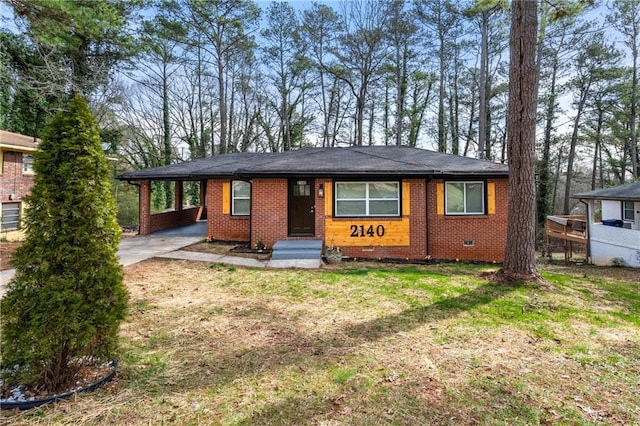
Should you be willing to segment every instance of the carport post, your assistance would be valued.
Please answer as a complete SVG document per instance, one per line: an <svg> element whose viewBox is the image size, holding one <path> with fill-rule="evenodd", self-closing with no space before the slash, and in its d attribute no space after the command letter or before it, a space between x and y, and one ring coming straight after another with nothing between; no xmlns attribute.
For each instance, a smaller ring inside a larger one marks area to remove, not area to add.
<svg viewBox="0 0 640 426"><path fill-rule="evenodd" d="M151 231L150 227L151 223L150 219L151 207L151 182L148 180L144 180L140 182L139 189L139 234L144 235L149 234Z"/></svg>
<svg viewBox="0 0 640 426"><path fill-rule="evenodd" d="M175 198L175 211L181 211L183 207L183 182L181 181L175 181L175 192L174 190Z"/></svg>

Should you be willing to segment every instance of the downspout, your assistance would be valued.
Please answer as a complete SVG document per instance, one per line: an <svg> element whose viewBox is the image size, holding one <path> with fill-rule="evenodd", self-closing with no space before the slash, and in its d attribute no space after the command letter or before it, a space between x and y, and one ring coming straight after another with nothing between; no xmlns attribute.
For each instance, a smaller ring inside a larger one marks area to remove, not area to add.
<svg viewBox="0 0 640 426"><path fill-rule="evenodd" d="M250 250L253 246L253 239L252 241L253 235L253 215L254 217L253 210L254 190L254 186L252 180L248 180L246 181L250 183L251 192L250 193L250 209L249 222L250 220L249 227L250 238L249 245Z"/></svg>
<svg viewBox="0 0 640 426"><path fill-rule="evenodd" d="M427 259L430 255L430 246L429 229L430 225L429 220L429 210L430 206L428 204L428 186L433 177L428 177L425 181L425 201L426 206L425 211L425 218L426 224L425 222L426 251L426 255ZM437 206L437 199L436 204Z"/></svg>
<svg viewBox="0 0 640 426"><path fill-rule="evenodd" d="M579 201L585 205L587 214L586 227L586 234L587 242L586 246L587 254L586 252L587 258L587 263L591 264L591 237L590 239L591 231L591 222L590 218L591 216L589 213L589 204L584 201L583 199L579 199Z"/></svg>

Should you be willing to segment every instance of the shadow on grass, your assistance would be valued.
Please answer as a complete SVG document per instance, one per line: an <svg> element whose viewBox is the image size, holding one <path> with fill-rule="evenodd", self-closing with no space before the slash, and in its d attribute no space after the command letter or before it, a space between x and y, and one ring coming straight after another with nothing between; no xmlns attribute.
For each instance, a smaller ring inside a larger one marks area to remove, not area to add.
<svg viewBox="0 0 640 426"><path fill-rule="evenodd" d="M369 424L373 425L388 424L436 424L440 425L451 424L465 424L461 419L447 411L446 407L433 401L426 401L418 397L409 389L395 387L385 390L384 395L374 395L370 392L348 395L322 395L314 394L284 398L276 403L265 406L239 421L237 425L314 425L329 422L333 424Z"/></svg>
<svg viewBox="0 0 640 426"><path fill-rule="evenodd" d="M250 342L240 348L236 347L226 351L214 349L210 352L197 354L189 353L189 340L187 336L175 336L174 339L180 339L185 352L184 374L172 391L192 390L199 385L205 385L209 388L224 385L240 378L293 367L299 372L318 371L335 364L338 360L349 355L365 342L380 340L401 332L406 332L431 322L453 317L504 296L517 287L487 283L464 294L424 306L417 307L357 324L348 324L322 333L303 333L279 311L263 305L254 305L248 310L238 311L236 315L255 320L249 328L242 331L248 335L259 335L263 343L253 347ZM202 380L202 370L210 371L205 384ZM176 359L182 355L176 354Z"/></svg>
<svg viewBox="0 0 640 426"><path fill-rule="evenodd" d="M322 424L328 422L339 424L355 424L448 425L467 425L499 423L512 424L539 424L542 420L551 419L544 410L531 402L527 394L515 390L507 383L496 382L474 383L470 386L466 386L459 393L447 394L442 386L429 381L411 381L399 383L383 383L374 388L356 390L343 388L332 394L320 394L314 393L285 397L274 403L263 406L238 422L239 425Z"/></svg>
<svg viewBox="0 0 640 426"><path fill-rule="evenodd" d="M469 383L452 393L444 392L434 397L422 397L432 389L445 388L436 381L396 382L377 381L370 387L353 387L347 382L336 388L330 386L313 390L313 377L305 379L300 391L293 395L286 393L276 397L277 401L265 405L256 400L256 409L237 424L317 424L328 421L364 424L479 424L502 422L519 424L556 423L562 419L581 420L583 415L577 407L546 409L532 400L537 391L531 391L515 377L491 377L482 375L469 377ZM424 306L314 336L302 335L291 329L279 327L279 339L268 345L237 351L212 359L224 366L219 372L217 386L253 374L262 374L291 367L298 373L328 371L363 343L387 338L396 333L405 332L422 325L453 317L500 298L516 288L492 284L488 284L462 295ZM601 362L612 363L611 367L632 362L638 358L640 347L636 342L627 341L607 348L608 356ZM616 373L615 389L631 389L627 381L635 379ZM628 412L609 407L613 414L624 422L632 422ZM593 370L594 381L601 373L594 362L589 368ZM621 395L628 403L633 400L633 395L625 390Z"/></svg>
<svg viewBox="0 0 640 426"><path fill-rule="evenodd" d="M581 276L577 274L569 268L545 273L549 280L562 292L570 291L578 293L587 303L591 304L592 300L597 301L598 305L607 304L611 306L611 312L617 311L620 316L627 316L639 325L640 311L640 288L636 283L640 281L640 271L633 277L634 281L617 280L615 276L616 268L596 267L585 266ZM604 272L594 268L603 268L611 272L608 277ZM598 274L590 275L592 270L597 270Z"/></svg>
<svg viewBox="0 0 640 426"><path fill-rule="evenodd" d="M518 286L489 283L463 294L428 305L416 307L405 311L346 327L344 331L350 337L362 340L376 340L392 334L410 330L428 322L453 317L463 312L471 310L478 306L487 304L514 290Z"/></svg>

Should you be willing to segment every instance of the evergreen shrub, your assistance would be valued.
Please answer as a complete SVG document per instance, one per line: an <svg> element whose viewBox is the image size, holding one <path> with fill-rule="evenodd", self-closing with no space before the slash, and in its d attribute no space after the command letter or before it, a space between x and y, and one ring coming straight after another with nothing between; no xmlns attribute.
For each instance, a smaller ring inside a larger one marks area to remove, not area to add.
<svg viewBox="0 0 640 426"><path fill-rule="evenodd" d="M79 96L75 96L64 111L59 113L45 130L34 160L35 184L30 195L26 200L28 207L25 219L26 235L24 243L15 253L13 264L17 271L0 303L1 315L1 366L5 387L19 383L54 391L65 390L76 372L88 363L105 361L114 356L117 347L119 326L125 317L128 295L123 282L122 269L116 255L121 232L116 220L116 208L111 189L109 164L102 148L97 126L85 101Z"/></svg>

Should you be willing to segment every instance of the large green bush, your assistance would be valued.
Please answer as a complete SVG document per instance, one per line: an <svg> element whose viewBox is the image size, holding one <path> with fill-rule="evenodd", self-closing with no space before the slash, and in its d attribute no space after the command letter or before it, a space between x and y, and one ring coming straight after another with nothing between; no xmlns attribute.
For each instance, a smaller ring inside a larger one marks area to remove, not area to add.
<svg viewBox="0 0 640 426"><path fill-rule="evenodd" d="M15 253L13 264L17 273L7 287L7 292L0 303L2 332L1 341L2 365L5 385L16 383L36 385L54 391L67 386L73 375L84 363L111 358L116 350L119 325L125 316L128 296L123 281L122 270L116 255L121 232L116 220L116 208L110 185L108 161L102 149L97 127L87 104L79 95L69 102L66 111L59 113L45 130L34 163L35 185L27 201L25 244Z"/></svg>

